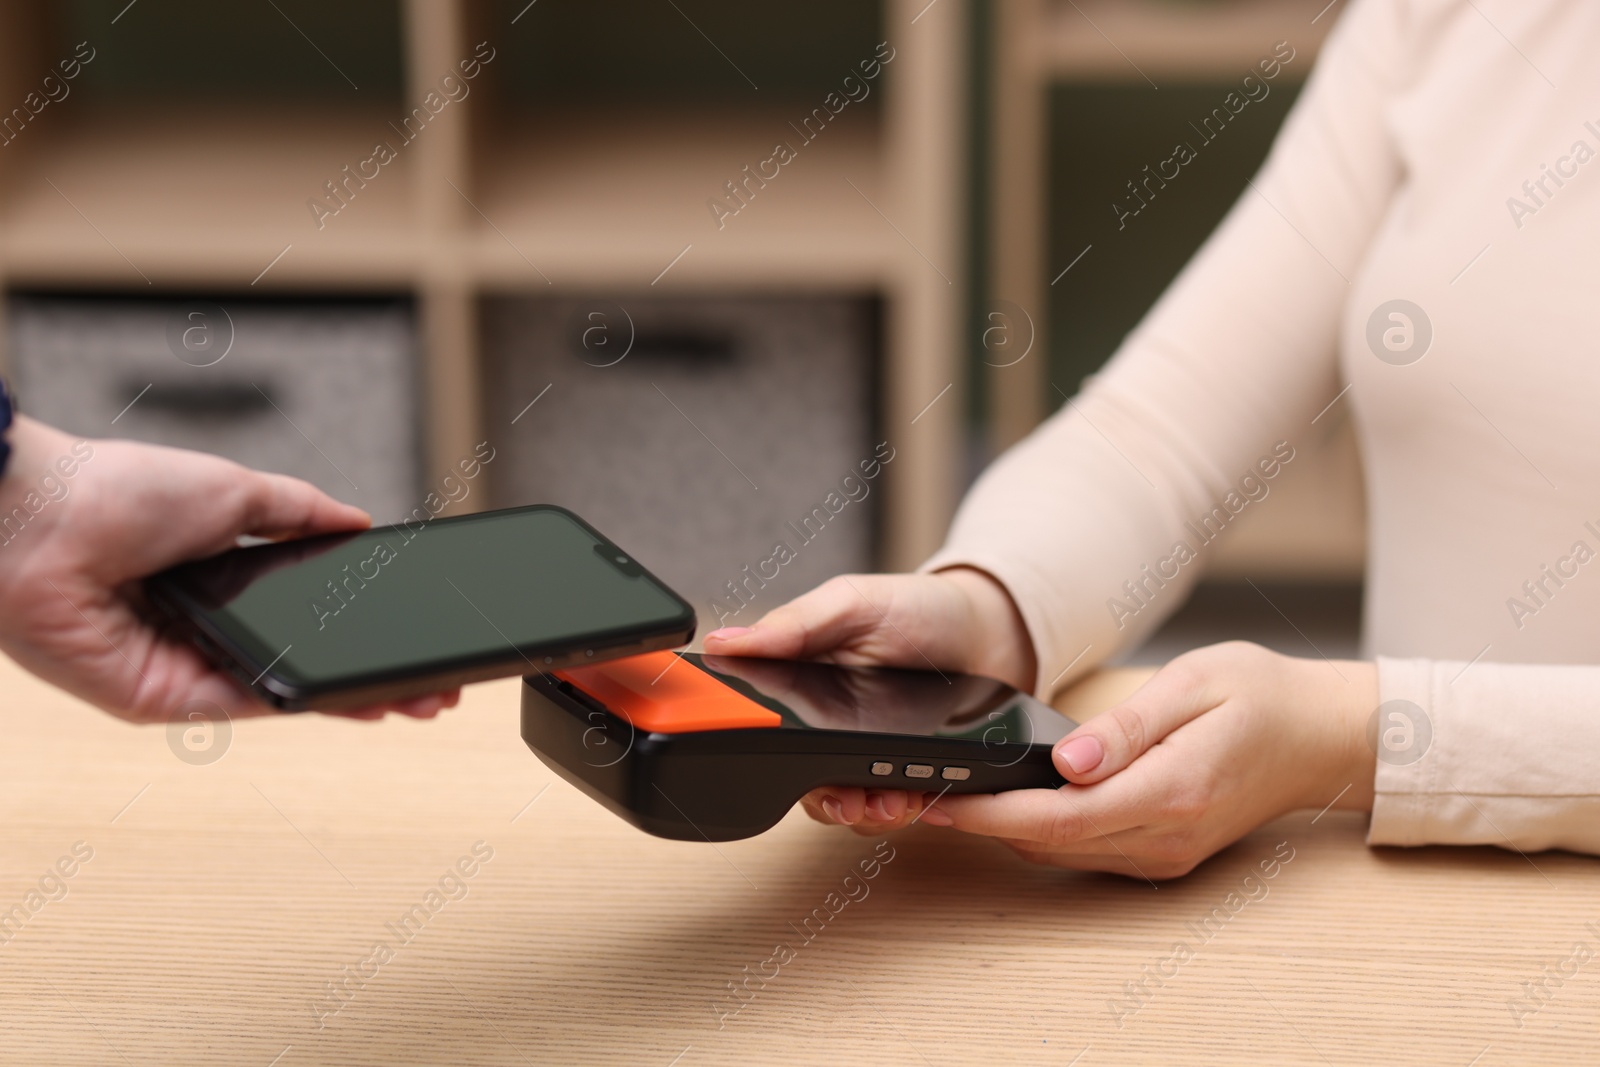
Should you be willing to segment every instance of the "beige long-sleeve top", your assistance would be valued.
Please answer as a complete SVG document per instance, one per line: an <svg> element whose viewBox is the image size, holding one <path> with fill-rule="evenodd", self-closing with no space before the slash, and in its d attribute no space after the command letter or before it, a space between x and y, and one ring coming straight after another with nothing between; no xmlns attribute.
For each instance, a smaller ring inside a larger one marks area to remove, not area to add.
<svg viewBox="0 0 1600 1067"><path fill-rule="evenodd" d="M1422 708L1433 737L1416 762L1379 761L1369 841L1384 844L1473 843L1600 852L1600 275L1600 5L1590 0L1355 0L1341 19L1261 172L1201 251L1085 391L989 469L962 504L947 544L926 567L972 564L997 576L1014 596L1037 647L1039 688L1069 681L1143 635L1176 606L1205 564L1206 516L1217 526L1272 468L1274 447L1310 438L1313 419L1347 387L1365 467L1370 528L1363 647L1379 661L1380 701L1407 699Z"/></svg>

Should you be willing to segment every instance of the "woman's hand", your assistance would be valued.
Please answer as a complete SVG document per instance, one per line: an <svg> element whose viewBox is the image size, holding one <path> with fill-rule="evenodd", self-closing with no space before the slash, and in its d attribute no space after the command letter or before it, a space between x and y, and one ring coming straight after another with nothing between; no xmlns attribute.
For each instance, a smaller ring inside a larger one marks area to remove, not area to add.
<svg viewBox="0 0 1600 1067"><path fill-rule="evenodd" d="M848 665L878 665L956 671L999 679L1021 690L1032 690L1036 671L1032 643L1020 615L1005 588L982 571L956 567L933 574L854 575L837 577L766 615L753 626L714 630L703 641L708 654L818 660ZM811 792L802 803L819 820L849 824L870 820L861 830L874 833L910 822L921 810L922 794L891 790L832 787Z"/></svg>
<svg viewBox="0 0 1600 1067"><path fill-rule="evenodd" d="M956 568L933 574L841 575L767 614L753 626L713 630L704 640L710 654L817 660L848 665L878 665L959 671L995 678L1026 690L1034 684L1035 668L1031 641L1017 609L1001 585L979 570Z"/></svg>
<svg viewBox="0 0 1600 1067"><path fill-rule="evenodd" d="M1371 810L1376 756L1366 741L1366 723L1378 703L1376 667L1371 663L1294 659L1241 641L1194 650L1170 662L1123 704L1083 725L1055 747L1055 766L1070 783L1057 790L1024 790L990 796L946 796L923 814L922 821L995 837L1034 862L1154 879L1180 876L1260 825L1295 809L1330 807Z"/></svg>
<svg viewBox="0 0 1600 1067"><path fill-rule="evenodd" d="M175 564L227 550L243 535L282 539L366 528L370 517L297 479L259 472L201 453L119 441L82 442L33 420L18 419L11 438L14 450L0 493L0 648L33 673L113 714L134 721L159 721L189 701L207 701L236 716L273 712L232 679L216 671L190 646L160 633L145 620L140 609L138 580ZM371 719L390 709L425 718L458 700L456 692L348 714Z"/></svg>
<svg viewBox="0 0 1600 1067"><path fill-rule="evenodd" d="M1197 649L1172 661L1122 704L1090 720L1056 745L1053 760L1068 784L1054 790L1021 790L994 795L946 795L920 813L920 822L998 838L1032 862L1154 880L1180 876L1260 825L1296 809L1326 807L1371 810L1376 757L1366 740L1366 724L1379 699L1373 663L1294 659L1240 641ZM909 822L932 796L913 797L889 820L839 818L840 809L810 808L826 821L855 823L859 831L876 834Z"/></svg>

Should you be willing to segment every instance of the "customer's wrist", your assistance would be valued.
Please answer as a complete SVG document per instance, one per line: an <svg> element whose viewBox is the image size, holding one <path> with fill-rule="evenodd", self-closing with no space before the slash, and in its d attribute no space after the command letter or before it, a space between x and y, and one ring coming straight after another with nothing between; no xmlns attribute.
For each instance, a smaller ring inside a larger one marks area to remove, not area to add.
<svg viewBox="0 0 1600 1067"><path fill-rule="evenodd" d="M16 502L12 498L19 496L19 488L24 480L22 471L29 462L29 455L35 450L34 445L39 424L17 414L10 426L3 432L7 448L7 457L4 469L0 471L0 502L10 506Z"/></svg>
<svg viewBox="0 0 1600 1067"><path fill-rule="evenodd" d="M10 447L9 463L0 477L0 521L18 507L25 508L30 494L39 495L39 475L48 468L57 456L64 454L70 449L73 439L45 424L18 414L7 436Z"/></svg>

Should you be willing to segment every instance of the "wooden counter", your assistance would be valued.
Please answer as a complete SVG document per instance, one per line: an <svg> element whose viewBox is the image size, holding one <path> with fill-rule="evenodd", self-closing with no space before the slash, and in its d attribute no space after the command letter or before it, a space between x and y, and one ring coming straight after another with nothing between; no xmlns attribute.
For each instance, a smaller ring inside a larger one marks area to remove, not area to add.
<svg viewBox="0 0 1600 1067"><path fill-rule="evenodd" d="M925 826L893 838L873 879L806 941L794 929L875 852L875 842L793 816L763 838L715 846L658 841L632 829L561 782L527 751L518 734L517 681L478 686L438 721L365 723L302 715L235 722L227 754L206 767L179 761L163 728L135 728L83 707L0 660L0 702L8 740L0 757L0 925L0 1059L7 1063L468 1064L782 1064L1441 1063L1457 1067L1594 1058L1600 1020L1600 868L1589 858L1480 849L1368 850L1360 816L1303 812L1266 827L1182 881L1160 885L1028 867L995 843ZM1530 1002L1522 984L1556 972L1582 942L1590 958ZM1130 679L1113 674L1077 696L1079 710L1108 704ZM748 1000L731 1000L728 986L750 975ZM1260 863L1292 855L1262 880Z"/></svg>

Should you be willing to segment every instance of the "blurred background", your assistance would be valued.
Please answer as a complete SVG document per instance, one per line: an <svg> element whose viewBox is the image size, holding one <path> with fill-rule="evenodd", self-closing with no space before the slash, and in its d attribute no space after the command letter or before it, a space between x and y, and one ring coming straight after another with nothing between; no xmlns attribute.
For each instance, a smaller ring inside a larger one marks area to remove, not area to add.
<svg viewBox="0 0 1600 1067"><path fill-rule="evenodd" d="M547 500L577 509L692 600L703 623L743 623L836 572L913 566L937 546L960 494L983 464L1060 405L1099 367L1224 214L1262 160L1340 7L1317 0L503 0L3 0L0 4L0 362L28 412L77 433L179 443L303 477L389 522L441 500L450 514ZM1359 465L1343 404L1333 407L1272 490L1215 545L1203 588L1133 659L1156 662L1185 647L1241 636L1296 654L1355 655L1364 547ZM1280 76L1131 218L1137 184L1282 42L1293 51ZM795 551L775 580L746 580L782 541ZM471 484L450 473L484 442L495 457Z"/></svg>

